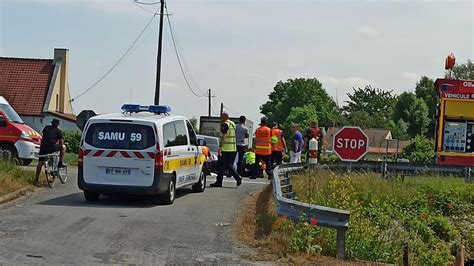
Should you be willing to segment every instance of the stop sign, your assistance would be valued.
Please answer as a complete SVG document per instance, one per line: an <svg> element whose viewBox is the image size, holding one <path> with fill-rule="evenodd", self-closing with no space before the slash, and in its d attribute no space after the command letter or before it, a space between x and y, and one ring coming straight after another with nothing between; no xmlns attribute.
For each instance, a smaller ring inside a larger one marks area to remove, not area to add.
<svg viewBox="0 0 474 266"><path fill-rule="evenodd" d="M368 147L369 139L362 129L358 127L351 127L347 126L339 130L333 137L333 149L334 151L342 161L356 162L360 160L368 151Z"/></svg>

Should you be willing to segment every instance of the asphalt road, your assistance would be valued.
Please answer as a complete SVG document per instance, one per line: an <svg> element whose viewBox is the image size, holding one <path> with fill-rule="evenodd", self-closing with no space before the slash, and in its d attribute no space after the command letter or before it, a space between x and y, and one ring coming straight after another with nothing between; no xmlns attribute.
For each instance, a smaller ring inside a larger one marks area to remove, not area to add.
<svg viewBox="0 0 474 266"><path fill-rule="evenodd" d="M80 264L84 265L101 264L145 264L149 265L176 264L251 264L243 258L250 252L233 241L232 224L244 198L254 191L262 188L267 181L245 182L237 189L233 179L225 178L224 188L213 188L207 187L204 193L192 193L190 189L178 190L178 195L173 205L167 206L152 204L150 197L102 197L98 203L86 203L81 191L77 188L75 174L70 172L68 183L64 185L59 184L53 189L45 188L33 196L12 206L0 206L0 264ZM209 176L207 185L214 180Z"/></svg>

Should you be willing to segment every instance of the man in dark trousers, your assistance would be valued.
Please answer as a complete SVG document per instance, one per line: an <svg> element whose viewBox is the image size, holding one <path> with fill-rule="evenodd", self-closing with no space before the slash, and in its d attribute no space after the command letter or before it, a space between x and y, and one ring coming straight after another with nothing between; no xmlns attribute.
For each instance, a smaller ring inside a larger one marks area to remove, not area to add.
<svg viewBox="0 0 474 266"><path fill-rule="evenodd" d="M246 119L247 118L243 115L239 117L239 122L236 126L236 140L238 156L237 168L237 172L241 175L243 170L243 157L247 149L248 145L247 146L247 141L249 137L248 129L245 125Z"/></svg>
<svg viewBox="0 0 474 266"><path fill-rule="evenodd" d="M324 136L323 131L319 128L318 123L317 121L313 121L312 123L311 121L310 127L307 132L305 136L305 145L309 150L309 141L313 138L315 138L318 142L318 151L317 156L318 162L320 159L320 153L323 142L323 138Z"/></svg>
<svg viewBox="0 0 474 266"><path fill-rule="evenodd" d="M39 156L50 154L59 151L60 155L58 166L60 168L66 167L63 162L66 151L66 145L65 147L62 131L58 128L60 123L59 119L54 119L51 121L51 125L46 126L43 130L42 140L40 145L40 149ZM39 181L39 176L46 159L45 157L40 157L38 161L38 166L37 164L35 179L37 184Z"/></svg>
<svg viewBox="0 0 474 266"><path fill-rule="evenodd" d="M218 174L216 180L217 181L209 186L214 187L222 187L224 172L227 169L237 182L237 186L241 186L242 179L236 171L233 166L236 156L237 152L236 143L236 128L235 123L230 120L228 114L224 112L221 115L221 133L218 162Z"/></svg>

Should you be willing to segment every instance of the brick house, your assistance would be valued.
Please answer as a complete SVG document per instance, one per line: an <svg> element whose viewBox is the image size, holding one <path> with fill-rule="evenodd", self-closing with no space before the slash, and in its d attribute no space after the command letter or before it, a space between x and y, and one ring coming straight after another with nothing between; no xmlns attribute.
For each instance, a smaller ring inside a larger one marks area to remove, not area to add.
<svg viewBox="0 0 474 266"><path fill-rule="evenodd" d="M60 120L62 130L78 130L75 124L76 117L72 107L68 81L69 79L69 51L66 49L54 49L54 59L40 59L0 57L0 95L4 97L12 106L25 122L27 124L39 132L55 118Z"/></svg>

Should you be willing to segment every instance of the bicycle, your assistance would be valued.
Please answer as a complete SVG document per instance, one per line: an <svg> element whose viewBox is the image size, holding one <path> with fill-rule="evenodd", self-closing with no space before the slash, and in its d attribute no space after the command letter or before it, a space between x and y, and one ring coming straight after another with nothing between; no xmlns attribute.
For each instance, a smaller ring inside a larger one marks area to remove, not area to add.
<svg viewBox="0 0 474 266"><path fill-rule="evenodd" d="M45 168L45 174L48 185L52 189L56 184L57 179L59 179L63 185L67 182L68 175L67 177L67 166L60 168L58 167L59 157L59 152L49 154L43 155L38 156L41 157L46 158L44 166Z"/></svg>

